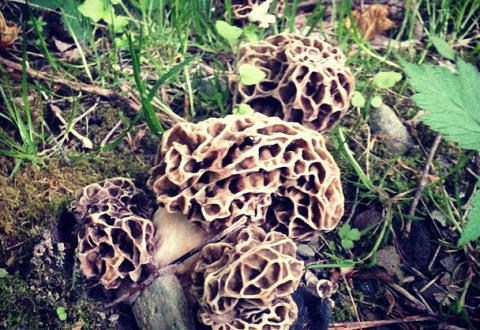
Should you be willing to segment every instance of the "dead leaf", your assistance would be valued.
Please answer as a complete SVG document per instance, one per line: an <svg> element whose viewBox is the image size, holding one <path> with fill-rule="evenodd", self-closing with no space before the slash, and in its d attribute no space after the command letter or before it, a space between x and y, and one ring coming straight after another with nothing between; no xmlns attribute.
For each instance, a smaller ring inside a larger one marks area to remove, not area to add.
<svg viewBox="0 0 480 330"><path fill-rule="evenodd" d="M81 330L83 327L85 323L83 320L80 320L76 322L75 323L72 327L71 330Z"/></svg>
<svg viewBox="0 0 480 330"><path fill-rule="evenodd" d="M401 259L394 246L386 246L377 252L377 265L383 267L387 271L389 275L394 276L400 279L404 278L403 277L403 273L401 269Z"/></svg>
<svg viewBox="0 0 480 330"><path fill-rule="evenodd" d="M353 18L358 29L364 38L369 41L373 39L378 35L386 31L395 26L394 22L387 18L389 14L389 7L385 5L376 4L368 7L368 9L362 12L358 9L354 10L352 13ZM347 26L349 25L347 22Z"/></svg>
<svg viewBox="0 0 480 330"><path fill-rule="evenodd" d="M3 14L0 11L0 48L5 48L10 45L14 43L18 36L19 30L18 25L11 21L5 21Z"/></svg>
<svg viewBox="0 0 480 330"><path fill-rule="evenodd" d="M65 52L70 49L74 47L76 45L73 43L66 43L55 38L53 38L56 47L61 53Z"/></svg>

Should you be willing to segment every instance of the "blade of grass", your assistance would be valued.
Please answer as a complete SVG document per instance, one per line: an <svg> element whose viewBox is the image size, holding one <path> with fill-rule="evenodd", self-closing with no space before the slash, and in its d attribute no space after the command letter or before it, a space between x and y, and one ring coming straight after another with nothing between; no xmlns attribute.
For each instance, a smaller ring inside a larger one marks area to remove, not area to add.
<svg viewBox="0 0 480 330"><path fill-rule="evenodd" d="M127 34L129 45L129 49L132 60L132 66L134 75L134 79L140 96L142 107L139 113L143 113L144 117L149 128L152 134L156 136L160 136L164 131L164 129L157 116L152 106L148 100L148 95L147 95L145 86L141 79L140 74L141 69L140 64L139 56L135 50L131 35ZM140 33L139 42L139 49L141 52L142 42L142 38Z"/></svg>

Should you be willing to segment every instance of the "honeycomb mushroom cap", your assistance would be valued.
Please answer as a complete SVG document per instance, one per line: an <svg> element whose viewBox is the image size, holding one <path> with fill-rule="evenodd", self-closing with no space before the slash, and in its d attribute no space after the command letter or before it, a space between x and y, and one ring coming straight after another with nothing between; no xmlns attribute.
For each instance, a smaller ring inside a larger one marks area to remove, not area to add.
<svg viewBox="0 0 480 330"><path fill-rule="evenodd" d="M214 118L198 123L179 123L164 134L148 184L157 196L157 202L169 212L185 214L190 221L211 232L221 230L242 219L248 223L283 232L296 241L317 235L321 232L333 229L343 215L344 201L338 166L326 148L324 139L321 135L295 123L286 122L274 117L270 118L258 113L252 116L228 116L224 118Z"/></svg>
<svg viewBox="0 0 480 330"><path fill-rule="evenodd" d="M116 178L91 185L79 190L76 195L76 199L72 204L72 211L79 223L77 255L82 273L88 278L98 278L103 286L107 289L116 289L123 283L129 282L138 283L147 277L156 267L154 255L155 250L154 239L154 229L152 221L142 216L151 214L148 203L142 204L147 200L144 192L136 188L129 179Z"/></svg>
<svg viewBox="0 0 480 330"><path fill-rule="evenodd" d="M272 116L277 116L288 121L298 122L307 127L322 132L328 130L347 113L354 90L354 78L349 68L345 66L346 58L340 49L313 37L305 37L294 34L283 33L278 35L271 36L260 42L243 44L240 49L241 55L239 65L248 63L257 67L266 73L266 78L255 85L248 85L238 82L237 104L246 103L259 112Z"/></svg>
<svg viewBox="0 0 480 330"><path fill-rule="evenodd" d="M77 221L81 223L87 219L89 215L98 212L105 212L119 218L122 214L134 214L144 218L150 218L151 213L151 209L145 192L137 188L129 178L116 177L92 184L77 190L75 198L71 205L71 209Z"/></svg>
<svg viewBox="0 0 480 330"><path fill-rule="evenodd" d="M202 249L199 261L192 276L193 280L193 293L201 307L199 316L203 323L210 325L215 329L287 329L292 324L296 317L296 307L289 295L296 290L303 274L303 262L296 259L296 244L284 234L276 232L265 233L264 229L254 226L249 226L226 236L223 242L208 244Z"/></svg>

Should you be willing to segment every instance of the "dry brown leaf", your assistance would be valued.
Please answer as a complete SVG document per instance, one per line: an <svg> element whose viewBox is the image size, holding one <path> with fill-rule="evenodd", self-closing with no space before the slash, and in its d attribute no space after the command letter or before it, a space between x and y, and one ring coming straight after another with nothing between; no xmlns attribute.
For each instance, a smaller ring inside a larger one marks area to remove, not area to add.
<svg viewBox="0 0 480 330"><path fill-rule="evenodd" d="M368 9L363 12L357 9L352 12L353 17L356 25L358 29L364 38L369 41L373 39L378 35L392 28L395 24L387 17L389 14L389 7L385 5L376 4L368 7Z"/></svg>
<svg viewBox="0 0 480 330"><path fill-rule="evenodd" d="M19 30L18 25L11 21L5 21L3 14L0 11L0 48L5 48L14 43L18 36Z"/></svg>

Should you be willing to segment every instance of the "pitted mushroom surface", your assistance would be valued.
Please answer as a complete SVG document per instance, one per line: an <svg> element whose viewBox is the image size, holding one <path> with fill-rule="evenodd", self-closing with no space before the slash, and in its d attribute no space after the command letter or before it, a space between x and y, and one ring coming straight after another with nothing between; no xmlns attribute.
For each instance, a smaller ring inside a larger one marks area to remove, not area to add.
<svg viewBox="0 0 480 330"><path fill-rule="evenodd" d="M292 240L283 234L276 232L265 233L263 229L253 226L249 226L226 236L222 242L209 244L203 248L193 274L193 293L200 305L199 317L203 323L212 326L213 330L222 329L288 329L295 319L297 312L296 306L290 296L296 289L303 274L303 262L296 259L296 245Z"/></svg>
<svg viewBox="0 0 480 330"><path fill-rule="evenodd" d="M252 116L228 116L224 118L214 118L198 123L181 123L174 126L163 135L148 184L157 196L157 203L169 212L185 214L192 223L199 225L208 232L219 231L242 219L248 223L279 231L296 240L305 239L334 228L343 215L344 201L338 166L326 148L323 136L296 123L286 122L274 117L270 118L258 113Z"/></svg>
<svg viewBox="0 0 480 330"><path fill-rule="evenodd" d="M117 289L124 280L136 283L141 282L156 267L153 223L149 218L151 212L144 192L136 188L131 180L123 178L115 178L91 185L77 191L76 199L72 204L72 210L79 225L77 255L80 265L80 269L87 278L98 278L103 286L107 289Z"/></svg>
<svg viewBox="0 0 480 330"><path fill-rule="evenodd" d="M277 35L271 36L260 42L243 44L240 49L241 55L239 65L248 63L257 67L266 73L267 77L255 85L248 85L238 82L237 104L245 103L251 106L255 110L270 116L277 116L288 121L298 122L307 127L320 132L328 130L340 119L345 115L354 91L354 78L349 68L345 66L346 58L340 49L316 38L299 36L295 34L284 33Z"/></svg>

